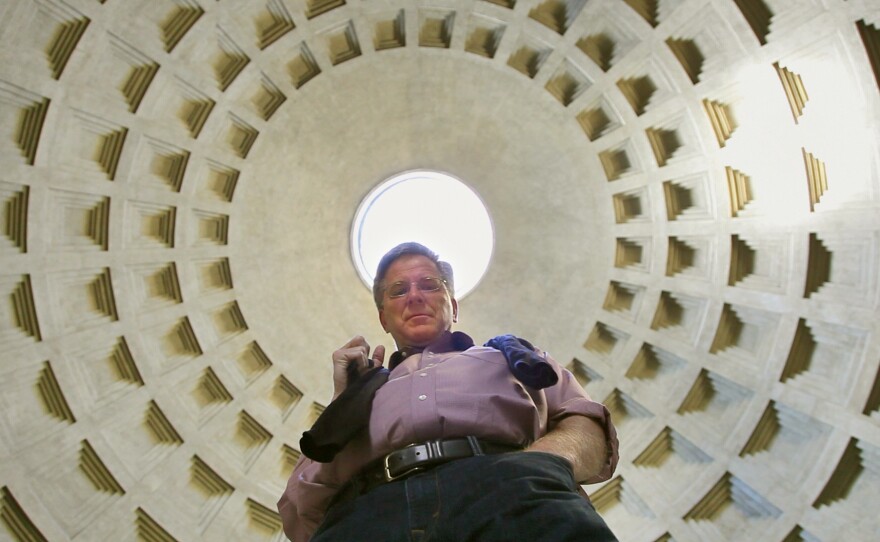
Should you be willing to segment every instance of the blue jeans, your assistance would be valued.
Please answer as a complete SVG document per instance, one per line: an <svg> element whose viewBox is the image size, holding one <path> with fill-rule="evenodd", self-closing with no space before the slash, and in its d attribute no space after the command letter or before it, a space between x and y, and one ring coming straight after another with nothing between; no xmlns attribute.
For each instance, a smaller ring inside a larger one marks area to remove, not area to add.
<svg viewBox="0 0 880 542"><path fill-rule="evenodd" d="M561 542L611 541L618 540L589 502L578 494L569 463L561 457L541 452L515 452L460 459L399 481L384 484L361 496L332 506L311 542L501 542L524 541Z"/></svg>

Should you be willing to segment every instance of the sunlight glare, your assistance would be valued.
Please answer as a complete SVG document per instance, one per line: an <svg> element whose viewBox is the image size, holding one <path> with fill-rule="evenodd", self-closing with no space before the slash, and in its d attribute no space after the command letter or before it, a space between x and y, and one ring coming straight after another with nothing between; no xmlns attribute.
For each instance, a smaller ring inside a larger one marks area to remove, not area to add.
<svg viewBox="0 0 880 542"><path fill-rule="evenodd" d="M361 203L353 221L351 242L352 256L361 277L370 288L379 260L388 250L403 242L416 241L428 247L453 266L456 298L461 299L475 287L487 270L494 246L493 226L486 208L476 193L458 179L439 172L421 170L406 172L392 177L375 187Z"/></svg>

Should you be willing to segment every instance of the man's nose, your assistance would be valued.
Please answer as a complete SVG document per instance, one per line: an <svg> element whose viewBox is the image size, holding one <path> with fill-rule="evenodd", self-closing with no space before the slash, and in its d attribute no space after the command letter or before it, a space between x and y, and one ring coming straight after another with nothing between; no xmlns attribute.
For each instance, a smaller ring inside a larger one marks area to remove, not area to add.
<svg viewBox="0 0 880 542"><path fill-rule="evenodd" d="M424 292L419 288L417 283L414 282L409 285L409 288L405 297L407 302L420 300L424 301Z"/></svg>

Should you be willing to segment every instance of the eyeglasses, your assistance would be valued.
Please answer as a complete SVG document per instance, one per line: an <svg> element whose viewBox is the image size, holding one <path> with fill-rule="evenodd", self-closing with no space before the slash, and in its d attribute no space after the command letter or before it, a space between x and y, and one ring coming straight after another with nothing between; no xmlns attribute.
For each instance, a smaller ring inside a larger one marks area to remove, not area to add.
<svg viewBox="0 0 880 542"><path fill-rule="evenodd" d="M416 281L401 281L393 282L384 289L390 299L397 298L405 296L410 290L411 285L414 283L420 292L426 293L439 291L446 283L445 279L430 276L421 278Z"/></svg>

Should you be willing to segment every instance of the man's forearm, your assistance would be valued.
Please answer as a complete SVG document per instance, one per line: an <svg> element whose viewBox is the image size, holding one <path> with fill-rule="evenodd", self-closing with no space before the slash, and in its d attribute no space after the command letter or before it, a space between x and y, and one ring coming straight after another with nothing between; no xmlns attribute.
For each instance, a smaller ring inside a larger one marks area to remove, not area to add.
<svg viewBox="0 0 880 542"><path fill-rule="evenodd" d="M607 451L605 434L601 426L593 420L584 416L572 415L563 419L543 437L535 441L526 451L539 451L552 453L565 458L572 464L575 479L581 483L596 475L601 471L607 460Z"/></svg>

